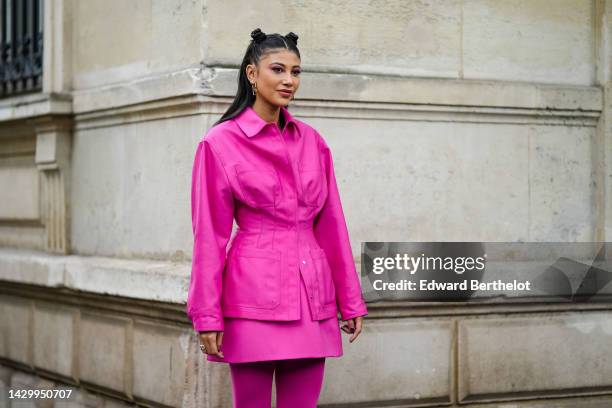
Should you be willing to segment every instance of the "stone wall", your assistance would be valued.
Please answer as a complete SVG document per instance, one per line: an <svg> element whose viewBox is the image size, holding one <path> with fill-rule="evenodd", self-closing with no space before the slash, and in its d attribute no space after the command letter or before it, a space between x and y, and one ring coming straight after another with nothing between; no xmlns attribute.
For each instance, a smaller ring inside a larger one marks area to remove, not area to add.
<svg viewBox="0 0 612 408"><path fill-rule="evenodd" d="M31 388L74 389L74 403L37 401L35 406L118 407L127 404L161 407L231 407L231 387L227 365L205 362L184 309L189 279L192 244L189 204L190 171L196 144L229 105L235 92L237 70L252 30L298 34L304 74L291 113L318 129L331 146L357 267L361 241L609 241L612 234L612 144L610 90L612 0L461 0L369 2L269 1L257 6L239 1L120 0L45 0L44 92L0 99L0 389L5 407L22 406L8 398L8 390ZM370 304L363 334L354 345L344 339L344 357L328 360L321 405L347 406L607 407L612 405L611 316L609 303L586 304L506 303L467 305L421 305L386 302Z"/></svg>

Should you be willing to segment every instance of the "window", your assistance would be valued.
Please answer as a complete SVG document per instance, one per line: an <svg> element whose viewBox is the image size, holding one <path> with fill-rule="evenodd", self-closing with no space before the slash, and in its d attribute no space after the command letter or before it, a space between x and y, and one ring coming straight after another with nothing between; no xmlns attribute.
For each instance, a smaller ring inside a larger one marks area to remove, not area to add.
<svg viewBox="0 0 612 408"><path fill-rule="evenodd" d="M43 0L0 0L0 98L29 92L41 91L42 87L43 26Z"/></svg>

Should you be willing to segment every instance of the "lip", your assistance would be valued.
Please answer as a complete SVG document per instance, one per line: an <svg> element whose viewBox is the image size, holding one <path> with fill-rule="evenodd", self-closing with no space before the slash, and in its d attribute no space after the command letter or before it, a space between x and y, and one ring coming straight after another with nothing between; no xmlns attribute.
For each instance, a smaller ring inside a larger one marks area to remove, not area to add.
<svg viewBox="0 0 612 408"><path fill-rule="evenodd" d="M290 97L291 96L293 92L288 90L280 90L278 91L282 96L286 97Z"/></svg>

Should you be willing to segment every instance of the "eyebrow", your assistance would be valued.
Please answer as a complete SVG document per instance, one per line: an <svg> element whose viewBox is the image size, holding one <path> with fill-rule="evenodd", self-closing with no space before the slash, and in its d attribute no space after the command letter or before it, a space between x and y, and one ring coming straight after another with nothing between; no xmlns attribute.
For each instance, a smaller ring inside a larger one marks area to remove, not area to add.
<svg viewBox="0 0 612 408"><path fill-rule="evenodd" d="M278 62L272 62L269 64L277 64L282 66L285 67L285 64ZM293 67L300 67L300 65L296 65Z"/></svg>

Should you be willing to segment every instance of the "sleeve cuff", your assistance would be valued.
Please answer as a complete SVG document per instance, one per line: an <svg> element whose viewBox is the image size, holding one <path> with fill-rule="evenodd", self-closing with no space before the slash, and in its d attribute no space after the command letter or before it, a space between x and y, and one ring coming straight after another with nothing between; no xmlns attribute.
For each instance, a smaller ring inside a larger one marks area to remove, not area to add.
<svg viewBox="0 0 612 408"><path fill-rule="evenodd" d="M367 313L354 313L356 314L342 315L342 320L347 320L355 318L355 317L366 316L369 314Z"/></svg>
<svg viewBox="0 0 612 408"><path fill-rule="evenodd" d="M193 326L194 330L198 332L207 331L224 331L224 326L222 320L207 318L201 317L203 318L195 318L193 321Z"/></svg>
<svg viewBox="0 0 612 408"><path fill-rule="evenodd" d="M341 311L341 316L342 320L348 320L356 317L363 316L367 316L368 314L367 307L366 309L365 303L364 305L356 310L348 311Z"/></svg>

